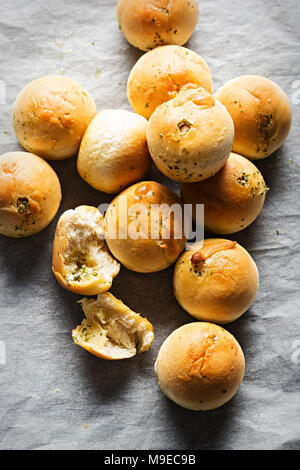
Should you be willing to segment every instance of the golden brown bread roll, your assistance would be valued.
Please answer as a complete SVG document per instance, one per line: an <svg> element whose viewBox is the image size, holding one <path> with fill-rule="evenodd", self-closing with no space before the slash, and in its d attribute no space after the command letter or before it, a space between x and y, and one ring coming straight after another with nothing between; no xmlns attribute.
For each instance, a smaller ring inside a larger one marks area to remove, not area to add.
<svg viewBox="0 0 300 470"><path fill-rule="evenodd" d="M211 232L219 234L231 234L242 230L251 224L259 215L263 207L266 193L268 189L261 173L248 159L236 154L231 153L224 166L213 177L197 183L189 184L182 184L181 189L182 198L185 203L193 205L193 217L195 220L196 208L196 204L204 204L204 221L205 229Z"/></svg>
<svg viewBox="0 0 300 470"><path fill-rule="evenodd" d="M39 232L48 226L57 213L61 200L61 189L59 180L56 174L49 164L39 157L30 153L24 152L9 152L0 156L0 234L12 237L25 237L33 235Z"/></svg>
<svg viewBox="0 0 300 470"><path fill-rule="evenodd" d="M149 153L146 138L146 131L147 123L146 119L139 115L125 110L106 110L99 113L90 123L81 143L78 157L77 166L80 175L86 182L96 189L108 193L117 193L126 187L143 178L149 168L151 159Z"/></svg>
<svg viewBox="0 0 300 470"><path fill-rule="evenodd" d="M145 318L134 312L121 301L115 298L111 293L107 292L98 295L96 299L82 299L80 302L86 317L82 322L72 333L74 342L96 356L108 360L116 360L129 358L138 353L146 351L151 347L154 339L154 333L152 324Z"/></svg>
<svg viewBox="0 0 300 470"><path fill-rule="evenodd" d="M127 89L128 99L134 111L148 119L155 110L157 106L175 97L184 85L189 84L194 84L205 89L212 94L212 80L209 68L205 61L196 53L184 47L171 45L159 47L143 55L137 62L131 71L128 81Z"/></svg>
<svg viewBox="0 0 300 470"><path fill-rule="evenodd" d="M254 261L247 251L235 242L223 239L207 239L202 242L198 242L198 248L184 252L175 265L173 281L174 293L179 303L187 312L200 321L206 321L223 324L234 321L247 311L255 299L259 284L258 270Z"/></svg>
<svg viewBox="0 0 300 470"><path fill-rule="evenodd" d="M119 272L120 266L109 253L104 240L104 236L103 217L97 208L89 206L80 206L75 209L71 209L63 213L58 222L53 245L52 268L53 272L57 280L61 286L73 292L83 295L95 295L109 290L112 284L113 279Z"/></svg>
<svg viewBox="0 0 300 470"><path fill-rule="evenodd" d="M17 139L25 149L47 159L59 160L71 157L77 153L83 135L89 123L96 113L95 102L85 88L75 81L67 77L61 76L46 76L33 81L26 85L18 95L13 107L13 124Z"/></svg>
<svg viewBox="0 0 300 470"><path fill-rule="evenodd" d="M113 199L105 215L106 225L106 240L111 253L127 268L133 271L145 273L160 271L173 264L186 245L183 227L182 207L181 200L168 188L154 181L145 181L129 187ZM169 214L168 210L174 203L181 213ZM166 214L162 212L159 206L165 204L167 208Z"/></svg>
<svg viewBox="0 0 300 470"><path fill-rule="evenodd" d="M233 146L233 151L246 157L252 159L261 159L269 156L281 146L288 135L291 125L292 116L290 103L286 94L277 84L266 78L254 75L245 75L236 78L228 82L219 89L215 96L227 109L233 120L235 128L235 136Z"/></svg>
<svg viewBox="0 0 300 470"><path fill-rule="evenodd" d="M162 173L172 179L181 182L198 182L210 177L220 170L225 163L231 151L234 134L234 129L232 119L224 106L203 88L196 88L186 85L175 98L158 106L150 118L147 129L147 140L151 156L155 164Z"/></svg>
<svg viewBox="0 0 300 470"><path fill-rule="evenodd" d="M169 0L119 0L117 10L119 27L123 34L130 44L144 51L148 51L158 46L169 44L181 45L188 41L192 34L197 24L199 12L197 0L178 0L170 2Z"/></svg>
<svg viewBox="0 0 300 470"><path fill-rule="evenodd" d="M158 383L162 391L168 398L184 408L197 411L211 410L220 407L234 396L243 380L245 368L245 361L242 349L234 337L227 331L216 325L209 323L196 322L196 323L187 324L175 330L165 341L161 347L155 365L155 371Z"/></svg>

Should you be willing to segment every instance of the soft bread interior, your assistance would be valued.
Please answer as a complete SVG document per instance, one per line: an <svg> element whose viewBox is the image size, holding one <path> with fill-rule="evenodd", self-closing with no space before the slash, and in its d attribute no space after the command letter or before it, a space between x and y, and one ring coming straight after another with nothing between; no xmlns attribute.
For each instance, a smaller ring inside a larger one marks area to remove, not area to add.
<svg viewBox="0 0 300 470"><path fill-rule="evenodd" d="M93 354L108 359L125 359L133 356L138 352L140 353L148 350L152 344L154 337L153 327L149 321L133 311L122 302L109 293L98 294L97 299L84 299L80 300L86 318L73 332L73 338L75 342L86 349Z"/></svg>
<svg viewBox="0 0 300 470"><path fill-rule="evenodd" d="M103 218L99 211L89 209L81 206L73 211L69 219L67 230L67 242L64 254L65 278L67 283L83 283L95 280L101 281L104 284L111 284L112 280L119 272L119 263L111 257L107 249L104 238L103 222Z"/></svg>

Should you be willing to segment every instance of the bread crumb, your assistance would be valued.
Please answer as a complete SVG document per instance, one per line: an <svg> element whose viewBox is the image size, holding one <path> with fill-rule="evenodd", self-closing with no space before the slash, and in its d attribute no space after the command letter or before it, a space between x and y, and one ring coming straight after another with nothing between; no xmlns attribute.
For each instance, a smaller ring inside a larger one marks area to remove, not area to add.
<svg viewBox="0 0 300 470"><path fill-rule="evenodd" d="M100 71L98 67L97 66L95 73L95 78L98 79L100 78Z"/></svg>
<svg viewBox="0 0 300 470"><path fill-rule="evenodd" d="M55 41L55 42L57 46L57 47L61 49L63 45L62 41L61 43L57 38Z"/></svg>

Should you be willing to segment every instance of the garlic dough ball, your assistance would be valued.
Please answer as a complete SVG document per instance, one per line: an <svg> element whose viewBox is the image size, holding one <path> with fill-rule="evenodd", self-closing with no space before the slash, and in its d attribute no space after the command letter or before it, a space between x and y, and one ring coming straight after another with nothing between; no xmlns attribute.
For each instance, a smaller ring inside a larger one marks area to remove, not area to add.
<svg viewBox="0 0 300 470"><path fill-rule="evenodd" d="M187 409L198 411L212 410L221 406L230 400L237 392L244 378L245 366L244 354L238 342L230 333L221 327L210 323L195 322L185 325L175 330L165 341L161 347L155 365L155 371L158 384L164 394L175 403Z"/></svg>
<svg viewBox="0 0 300 470"><path fill-rule="evenodd" d="M117 10L119 27L125 37L130 44L144 51L148 51L158 46L169 44L181 45L188 41L192 34L197 24L199 13L198 4L198 0L119 0Z"/></svg>
<svg viewBox="0 0 300 470"><path fill-rule="evenodd" d="M175 181L191 183L201 181L212 176L223 167L231 151L234 134L234 128L232 120L225 107L209 93L201 88L191 88L188 84L174 99L158 106L150 118L147 129L147 140L150 153L155 164L162 173Z"/></svg>
<svg viewBox="0 0 300 470"><path fill-rule="evenodd" d="M103 359L110 360L118 360L133 357L137 352L141 353L149 350L154 340L154 332L152 324L145 318L134 312L121 301L115 298L111 293L108 292L98 295L96 299L82 299L80 302L86 318L82 322L72 333L73 339L76 344L82 347L92 354Z"/></svg>
<svg viewBox="0 0 300 470"><path fill-rule="evenodd" d="M33 235L39 232L48 226L57 213L61 200L61 189L59 180L56 174L49 164L39 157L30 153L17 151L4 154L0 156L0 234L12 237L25 237Z"/></svg>
<svg viewBox="0 0 300 470"><path fill-rule="evenodd" d="M106 240L111 253L129 270L144 273L160 271L168 267L175 262L185 246L183 211L181 200L168 188L154 181L145 181L131 186L113 199L105 215L106 225Z"/></svg>
<svg viewBox="0 0 300 470"><path fill-rule="evenodd" d="M149 168L151 159L150 158L146 138L146 134L147 120L138 114L123 110L106 110L99 113L90 123L81 143L78 159L77 166L79 173L83 179L95 189L108 193L116 193L133 183L143 178Z"/></svg>
<svg viewBox="0 0 300 470"><path fill-rule="evenodd" d="M223 324L231 322L235 320L248 310L255 298L259 284L258 270L254 261L247 251L235 242L222 239L207 239L197 244L199 245L192 250L186 251L178 260L175 267L173 281L174 292L178 302L187 312L200 321L208 321Z"/></svg>
<svg viewBox="0 0 300 470"><path fill-rule="evenodd" d="M292 114L291 107L287 96L283 90L275 83L270 80L263 77L252 75L245 75L234 79L228 82L218 90L215 96L225 105L234 122L235 130L235 137L233 145L233 151L252 159L261 159L269 156L281 146L288 135L291 126Z"/></svg>
<svg viewBox="0 0 300 470"><path fill-rule="evenodd" d="M58 222L53 245L52 268L54 274L59 284L66 289L78 294L87 295L95 295L109 290L115 277L119 274L120 265L109 253L104 240L104 224L103 217L99 210L95 207L89 206L80 206L74 209L71 209L63 213Z"/></svg>
<svg viewBox="0 0 300 470"><path fill-rule="evenodd" d="M46 76L33 81L24 87L17 97L13 107L13 124L17 139L25 149L47 159L54 160L61 160L71 157L78 152L79 146L84 133L89 123L96 113L95 102L85 88L75 81L69 78L61 76Z"/></svg>
<svg viewBox="0 0 300 470"><path fill-rule="evenodd" d="M201 182L190 184L182 184L181 189L182 198L185 203L193 205L193 217L195 220L196 208L196 204L204 204L204 221L205 229L211 232L219 234L231 234L242 230L251 224L259 215L263 207L267 190L268 190L263 177L259 170L246 158L232 152L222 169L212 177Z"/></svg>
<svg viewBox="0 0 300 470"><path fill-rule="evenodd" d="M157 48L143 55L137 62L133 68L129 76L127 88L128 99L134 111L148 119L154 111L158 105L175 97L184 85L192 83L204 88L210 93L212 93L212 80L209 68L205 61L196 53L190 50L180 46L169 45Z"/></svg>

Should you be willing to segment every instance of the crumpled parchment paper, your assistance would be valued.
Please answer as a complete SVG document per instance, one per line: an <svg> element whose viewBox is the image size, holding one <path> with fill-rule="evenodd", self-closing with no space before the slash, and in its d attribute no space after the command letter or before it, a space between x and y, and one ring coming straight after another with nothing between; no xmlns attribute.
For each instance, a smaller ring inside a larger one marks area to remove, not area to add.
<svg viewBox="0 0 300 470"><path fill-rule="evenodd" d="M258 264L261 285L257 298L251 309L239 320L227 326L242 345L246 358L246 376L238 394L231 402L212 412L191 412L177 406L163 396L156 384L153 366L160 344L176 327L194 320L176 304L172 291L172 269L155 274L141 275L123 269L112 285L112 293L153 322L157 338L150 351L132 359L113 363L100 360L73 344L70 332L83 318L77 297L58 286L50 270L52 241L58 216L67 209L82 204L98 205L112 198L90 188L76 173L75 159L52 163L62 182L63 200L59 213L51 226L35 237L17 240L0 237L0 316L0 448L6 449L295 449L300 447L300 362L299 233L300 65L299 1L260 0L201 0L199 26L187 46L204 56L212 70L215 90L226 81L241 74L261 74L274 80L286 91L293 104L294 120L290 136L282 148L271 157L257 164L270 187L263 213L250 228L232 237L248 249ZM129 71L141 54L127 43L119 31L116 16L116 0L96 0L34 1L12 0L1 9L0 28L0 134L1 152L19 149L11 124L11 109L14 98L26 83L46 74L64 74L78 80L93 94L99 108L130 108L126 95L126 83ZM152 168L149 176L178 191L178 185L165 178Z"/></svg>

